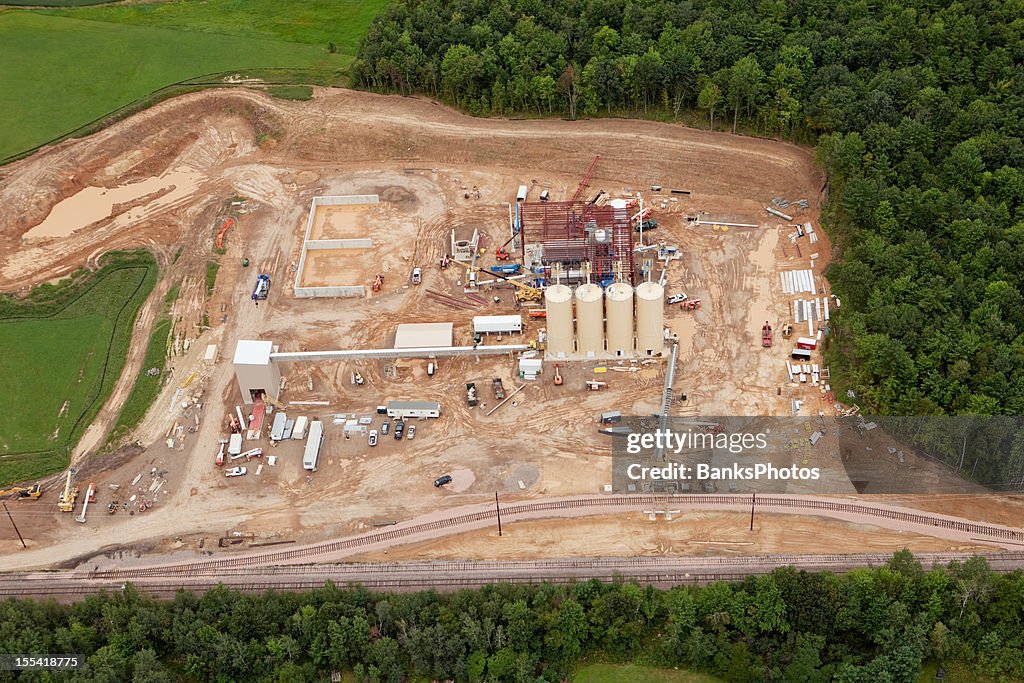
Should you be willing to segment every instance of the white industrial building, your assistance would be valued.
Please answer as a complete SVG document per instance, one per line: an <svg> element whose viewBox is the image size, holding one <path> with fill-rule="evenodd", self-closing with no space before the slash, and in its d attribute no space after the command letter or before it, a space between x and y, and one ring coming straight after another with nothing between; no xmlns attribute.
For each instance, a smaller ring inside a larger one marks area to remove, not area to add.
<svg viewBox="0 0 1024 683"><path fill-rule="evenodd" d="M448 322L444 323L425 323L403 324L397 326L394 349L445 347L451 347L453 342L453 323Z"/></svg>
<svg viewBox="0 0 1024 683"><path fill-rule="evenodd" d="M473 319L474 334L497 334L522 333L522 317L518 315L501 315L499 316L475 316Z"/></svg>
<svg viewBox="0 0 1024 683"><path fill-rule="evenodd" d="M386 410L389 417L402 418L437 418L440 414L440 404L437 402L425 401L388 401Z"/></svg>
<svg viewBox="0 0 1024 683"><path fill-rule="evenodd" d="M279 398L281 375L277 363L272 360L273 346L272 341L242 340L237 343L233 364L242 399L245 404L252 404L258 393L262 392L275 400Z"/></svg>

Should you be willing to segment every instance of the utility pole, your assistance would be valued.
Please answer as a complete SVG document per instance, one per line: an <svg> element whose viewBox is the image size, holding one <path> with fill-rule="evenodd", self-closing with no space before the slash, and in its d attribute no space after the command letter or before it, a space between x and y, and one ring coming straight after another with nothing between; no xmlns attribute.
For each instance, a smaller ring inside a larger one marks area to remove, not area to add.
<svg viewBox="0 0 1024 683"><path fill-rule="evenodd" d="M751 515L750 520L750 531L753 532L754 516L754 509L756 501L756 490L752 495Z"/></svg>
<svg viewBox="0 0 1024 683"><path fill-rule="evenodd" d="M20 541L24 548L28 548L16 525L5 503L3 503L3 507Z"/></svg>
<svg viewBox="0 0 1024 683"><path fill-rule="evenodd" d="M500 510L498 499L498 493L496 490L495 495L495 501L497 517L498 532L500 538L502 535L501 523Z"/></svg>

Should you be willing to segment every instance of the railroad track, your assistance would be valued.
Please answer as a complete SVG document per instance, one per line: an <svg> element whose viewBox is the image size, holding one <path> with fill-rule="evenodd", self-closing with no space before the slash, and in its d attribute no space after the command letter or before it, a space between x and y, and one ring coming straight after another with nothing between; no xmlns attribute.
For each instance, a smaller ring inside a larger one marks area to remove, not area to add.
<svg viewBox="0 0 1024 683"><path fill-rule="evenodd" d="M357 584L365 588L385 591L454 590L498 583L531 584L543 582L561 584L594 579L606 582L628 579L655 586L698 585L716 581L739 581L751 575L765 575L780 566L793 566L805 570L842 572L859 567L874 567L886 564L892 555L884 553L814 555L806 554L700 557L583 558L522 561L433 561L231 568L210 576L154 576L131 580L134 587L155 597L170 597L181 588L202 592L220 585L243 592L261 592L269 590L305 591L320 588L328 581L341 585ZM120 591L127 585L103 572L89 575L72 572L34 572L0 576L0 597L35 596L71 601L104 591ZM983 553L994 571L1011 571L1024 566L1024 551ZM916 558L926 566L943 565L970 557L969 553L940 552L919 554Z"/></svg>
<svg viewBox="0 0 1024 683"><path fill-rule="evenodd" d="M905 511L867 503L839 502L779 495L761 495L754 500L747 494L696 494L676 496L625 495L518 503L501 507L503 519L557 517L583 510L593 513L626 509L655 509L662 507L751 509L750 506L767 511L803 512L828 516L852 516L890 520L967 535L976 540L993 543L1024 544L1024 530L1004 527L926 513ZM260 567L293 563L315 562L322 557L353 551L366 552L374 547L420 536L438 536L433 532L477 528L494 520L496 512L492 509L484 509L434 521L378 531L354 537L283 550L158 566L96 571L94 578L120 580L148 577L220 575L233 568ZM785 556L772 556L776 565L786 563Z"/></svg>

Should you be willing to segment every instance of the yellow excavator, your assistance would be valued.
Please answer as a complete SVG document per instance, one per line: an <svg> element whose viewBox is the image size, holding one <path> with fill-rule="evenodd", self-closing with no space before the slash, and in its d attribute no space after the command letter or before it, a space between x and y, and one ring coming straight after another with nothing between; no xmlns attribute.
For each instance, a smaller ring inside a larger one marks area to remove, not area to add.
<svg viewBox="0 0 1024 683"><path fill-rule="evenodd" d="M36 483L30 487L16 487L0 490L0 498L12 494L17 494L19 498L24 498L37 499L41 496L42 490L40 484Z"/></svg>

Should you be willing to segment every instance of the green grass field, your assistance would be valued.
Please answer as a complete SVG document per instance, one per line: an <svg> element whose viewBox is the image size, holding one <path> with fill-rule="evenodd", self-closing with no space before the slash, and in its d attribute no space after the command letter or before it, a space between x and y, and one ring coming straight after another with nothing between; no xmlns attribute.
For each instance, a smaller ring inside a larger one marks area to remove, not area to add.
<svg viewBox="0 0 1024 683"><path fill-rule="evenodd" d="M4 377L8 401L0 414L0 484L37 478L65 467L71 449L106 400L123 368L136 314L155 284L157 269L149 254L124 257L117 265L109 265L93 275L81 274L56 287L48 285L36 291L29 301L2 300L0 310L0 376Z"/></svg>
<svg viewBox="0 0 1024 683"><path fill-rule="evenodd" d="M704 674L675 669L665 669L629 664L625 665L596 663L587 665L576 672L572 680L576 683L620 683L626 681L633 683L721 683L720 679Z"/></svg>
<svg viewBox="0 0 1024 683"><path fill-rule="evenodd" d="M373 16L386 5L386 1L324 0L296 3L224 0L200 2L166 2L50 10L0 9L0 110L6 125L0 140L0 160L67 133L170 84L212 73L278 68L313 70L320 74L346 71ZM302 71L282 75L287 80L304 80ZM335 43L337 53L327 51L327 41Z"/></svg>
<svg viewBox="0 0 1024 683"><path fill-rule="evenodd" d="M155 325L151 335L141 373L137 377L131 393L127 399L115 425L107 439L108 446L117 446L119 441L142 420L162 388L165 377L164 370L166 365L168 340L171 327L169 319L162 319ZM146 373L151 367L161 370L157 376L151 376Z"/></svg>

